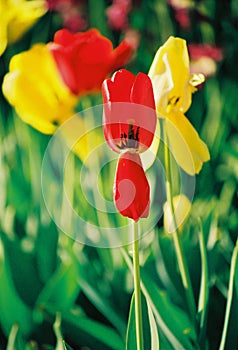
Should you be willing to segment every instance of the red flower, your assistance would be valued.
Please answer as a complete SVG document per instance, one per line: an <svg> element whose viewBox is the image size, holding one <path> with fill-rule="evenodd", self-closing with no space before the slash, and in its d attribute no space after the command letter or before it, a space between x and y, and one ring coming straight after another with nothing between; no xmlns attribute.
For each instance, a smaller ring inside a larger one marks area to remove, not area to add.
<svg viewBox="0 0 238 350"><path fill-rule="evenodd" d="M103 124L105 137L109 145L114 151L119 152L132 149L141 152L145 151L151 144L153 139L156 126L156 118L154 96L150 78L145 73L140 73L136 76L124 69L116 72L111 79L104 80L102 87L102 92L104 103L104 119Z"/></svg>
<svg viewBox="0 0 238 350"><path fill-rule="evenodd" d="M118 162L115 181L114 184L114 200L117 208L119 212L123 215L133 219L136 221L140 218L147 217L149 213L150 197L150 189L149 184L144 171L142 167L141 160L139 154L135 153L126 152L121 155Z"/></svg>
<svg viewBox="0 0 238 350"><path fill-rule="evenodd" d="M128 13L130 12L131 8L131 1L129 0L114 0L112 5L107 8L106 14L108 18L108 23L110 28L112 29L119 30L123 30L127 28L128 26Z"/></svg>
<svg viewBox="0 0 238 350"><path fill-rule="evenodd" d="M86 32L81 32L74 34L65 29L63 29L56 32L53 43L48 44L58 67L60 73L64 82L75 95L79 95L90 92L95 92L100 90L102 82L111 71L126 64L132 54L133 49L129 43L124 41L115 49L113 50L112 44L108 38L102 36L98 30L94 29L89 30Z"/></svg>
<svg viewBox="0 0 238 350"><path fill-rule="evenodd" d="M188 48L190 56L191 59L194 60L200 59L202 57L208 57L212 59L217 62L221 61L223 57L223 54L221 49L215 46L214 46L207 44L198 44L192 43L188 45Z"/></svg>
<svg viewBox="0 0 238 350"><path fill-rule="evenodd" d="M120 70L115 73L112 78L104 81L102 87L102 91L104 102L104 119L103 124L105 137L108 144L115 152L122 153L119 159L116 174L114 186L114 201L119 212L124 216L130 217L136 221L140 218L148 216L149 212L150 194L148 182L142 166L139 153L145 151L151 144L153 139L156 126L156 118L155 105L151 80L147 75L140 73L136 76L125 70Z"/></svg>

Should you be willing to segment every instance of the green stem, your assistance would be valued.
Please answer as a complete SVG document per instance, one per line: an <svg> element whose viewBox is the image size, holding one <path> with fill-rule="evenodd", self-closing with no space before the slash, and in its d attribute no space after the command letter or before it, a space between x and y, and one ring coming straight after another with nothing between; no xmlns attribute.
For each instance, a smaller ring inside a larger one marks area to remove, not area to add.
<svg viewBox="0 0 238 350"><path fill-rule="evenodd" d="M233 252L231 262L230 275L228 292L226 309L225 316L224 324L222 334L219 350L224 350L225 348L227 335L229 324L229 320L231 312L233 296L234 292L234 286L235 282L236 270L238 268L237 264L238 256L238 241L237 239L236 244L236 245Z"/></svg>
<svg viewBox="0 0 238 350"><path fill-rule="evenodd" d="M166 133L164 129L164 157L165 161L166 183L166 189L167 199L172 215L173 224L174 230L172 234L177 260L181 276L183 287L184 287L187 305L191 320L195 323L196 308L195 303L192 287L187 264L185 258L179 234L177 222L176 223L175 211L173 203L173 194L172 177L170 161L170 153L168 145L168 141L166 137Z"/></svg>
<svg viewBox="0 0 238 350"><path fill-rule="evenodd" d="M141 296L140 279L140 275L139 254L139 250L138 229L138 224L137 222L133 222L133 229L134 233L133 242L133 257L134 279L134 283L135 305L135 314L136 332L137 350L143 350L143 336L142 317Z"/></svg>

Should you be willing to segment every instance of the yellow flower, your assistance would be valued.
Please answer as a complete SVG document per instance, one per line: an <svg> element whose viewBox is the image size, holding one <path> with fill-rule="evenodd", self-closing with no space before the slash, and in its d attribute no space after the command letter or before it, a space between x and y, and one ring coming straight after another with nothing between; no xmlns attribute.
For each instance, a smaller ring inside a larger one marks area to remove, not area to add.
<svg viewBox="0 0 238 350"><path fill-rule="evenodd" d="M15 42L20 39L23 34L35 23L37 19L41 17L47 10L46 2L43 0L33 0L29 1L23 0L0 0L0 56L4 52L8 44L11 44Z"/></svg>
<svg viewBox="0 0 238 350"><path fill-rule="evenodd" d="M3 92L6 98L15 109L22 120L43 133L48 134L54 133L56 127L74 114L74 108L77 102L77 98L72 94L62 81L54 61L45 44L37 44L27 51L14 56L10 62L10 72L4 77L3 86Z"/></svg>
<svg viewBox="0 0 238 350"><path fill-rule="evenodd" d="M171 207L170 206L168 201L166 201L163 208L164 214L164 227L167 233L172 233L177 229L181 229L185 222L191 210L191 203L187 197L183 194L181 194L174 197L173 198L174 215L172 215Z"/></svg>
<svg viewBox="0 0 238 350"><path fill-rule="evenodd" d="M157 111L161 117L165 119L165 128L174 157L183 170L189 174L193 175L201 170L203 162L208 161L210 157L208 149L184 114L190 107L192 99L192 93L196 90L196 86L200 84L205 80L203 74L189 74L189 58L185 40L178 38L170 37L167 41L157 52L150 68L149 73L153 86ZM186 150L185 154L181 150Z"/></svg>

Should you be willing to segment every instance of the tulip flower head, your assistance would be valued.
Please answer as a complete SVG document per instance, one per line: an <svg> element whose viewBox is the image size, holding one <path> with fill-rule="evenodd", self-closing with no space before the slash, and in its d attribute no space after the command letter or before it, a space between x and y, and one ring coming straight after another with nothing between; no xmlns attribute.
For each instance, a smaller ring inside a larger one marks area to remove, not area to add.
<svg viewBox="0 0 238 350"><path fill-rule="evenodd" d="M164 120L165 128L174 157L177 162L182 169L189 174L193 175L201 170L203 163L210 159L209 151L206 145L200 138L198 134L184 114L190 107L192 100L192 93L196 91L198 85L204 82L204 76L201 74L190 74L189 69L189 58L185 40L178 38L170 37L162 47L160 47L156 54L149 71L149 75L152 81L155 97L156 108L159 114Z"/></svg>
<svg viewBox="0 0 238 350"><path fill-rule="evenodd" d="M102 36L99 31L95 29L91 29L86 32L72 33L65 29L57 31L54 37L54 42L49 44L49 48L52 53L63 81L73 94L79 96L88 93L96 92L100 91L103 80L107 77L109 73L127 63L132 54L133 50L132 46L126 41L122 41L118 47L114 51L110 40Z"/></svg>
<svg viewBox="0 0 238 350"><path fill-rule="evenodd" d="M103 123L105 139L112 150L120 154L116 172L116 176L114 184L114 199L117 209L122 215L133 219L136 221L140 218L147 217L149 213L150 197L150 193L149 184L141 164L140 154L149 148L153 140L156 124L156 118L155 105L152 86L150 79L146 74L140 73L136 76L126 70L119 70L114 74L112 78L104 81L102 87L102 91L104 103L104 115Z"/></svg>

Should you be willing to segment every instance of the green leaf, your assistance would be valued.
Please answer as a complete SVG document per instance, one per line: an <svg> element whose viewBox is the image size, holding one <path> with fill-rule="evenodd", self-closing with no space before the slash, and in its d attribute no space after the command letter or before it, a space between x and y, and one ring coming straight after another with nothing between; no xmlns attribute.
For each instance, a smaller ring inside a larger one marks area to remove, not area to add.
<svg viewBox="0 0 238 350"><path fill-rule="evenodd" d="M43 285L40 280L38 274L37 266L35 256L30 252L24 251L21 247L20 242L17 238L13 241L9 240L3 233L2 235L2 241L4 245L5 257L8 262L11 276L17 292L18 294L27 305L33 307L41 290Z"/></svg>
<svg viewBox="0 0 238 350"><path fill-rule="evenodd" d="M57 253L58 233L55 225L51 222L48 226L45 225L41 225L38 231L36 240L35 245L35 251L37 266L41 280L45 283L50 279L56 268L57 257Z"/></svg>
<svg viewBox="0 0 238 350"><path fill-rule="evenodd" d="M159 338L158 331L155 319L151 308L150 305L149 301L147 301L148 313L150 326L151 338L151 349L160 349Z"/></svg>
<svg viewBox="0 0 238 350"><path fill-rule="evenodd" d="M129 315L127 332L126 341L126 349L129 350L133 350L137 348L136 336L136 332L135 311L135 299L134 292L131 299L130 311ZM150 329L148 313L147 306L145 298L141 292L141 303L142 311L143 333L144 349L150 348L151 341L150 340Z"/></svg>
<svg viewBox="0 0 238 350"><path fill-rule="evenodd" d="M32 331L33 322L32 321L32 314L31 310L23 301L20 297L16 290L12 277L11 271L7 260L4 253L4 246L0 240L0 278L1 282L0 289L0 319L1 327L7 336L10 332L14 323L19 324L19 330L22 334L27 335Z"/></svg>
<svg viewBox="0 0 238 350"><path fill-rule="evenodd" d="M14 350L16 349L15 345L18 331L19 329L19 325L17 324L13 324L8 340L7 346L6 350Z"/></svg>
<svg viewBox="0 0 238 350"><path fill-rule="evenodd" d="M64 346L64 350L73 350L73 348L68 345L64 340L63 342Z"/></svg>
<svg viewBox="0 0 238 350"><path fill-rule="evenodd" d="M197 337L195 331L187 314L178 307L174 305L164 291L159 288L158 287L155 282L145 269L146 268L141 268L141 289L147 301L150 305L152 311L158 324L159 329L167 339L170 344L177 350L193 350L198 348L197 341ZM126 262L132 273L133 271L133 266L131 260L124 249L120 249Z"/></svg>
<svg viewBox="0 0 238 350"><path fill-rule="evenodd" d="M78 258L79 264L79 277L78 282L82 291L83 291L86 296L90 301L110 322L118 331L123 337L126 333L126 326L124 321L120 315L114 309L112 304L110 300L102 291L99 287L97 282L101 276L93 268L93 264L84 259L82 253L80 258Z"/></svg>
<svg viewBox="0 0 238 350"><path fill-rule="evenodd" d="M168 340L177 350L186 348L186 350L194 350L194 345L197 341L195 331L188 317L183 311L173 304L165 293L165 292L158 288L157 286L150 276L148 275L144 269L141 269L142 290L147 299L154 314L160 329L164 334Z"/></svg>
<svg viewBox="0 0 238 350"><path fill-rule="evenodd" d="M81 346L85 346L92 347L92 349L103 350L125 350L125 345L124 340L118 334L115 330L89 318L83 315L80 309L74 308L68 312L64 312L61 314L62 320L62 331L70 338L72 342ZM50 309L47 311L55 311Z"/></svg>
<svg viewBox="0 0 238 350"><path fill-rule="evenodd" d="M78 295L80 287L79 287L77 275L78 273L78 268L77 263L73 256L66 255L62 260L58 268L52 276L48 281L39 296L37 301L34 316L37 318L41 318L41 311L42 309L47 311L50 306L56 311L61 311L68 310L73 304Z"/></svg>
<svg viewBox="0 0 238 350"><path fill-rule="evenodd" d="M125 326L123 321L121 318L112 307L110 304L110 302L99 290L95 289L87 282L86 278L84 278L79 281L81 289L82 289L84 293L87 297L92 303L111 323L120 333L121 334L125 334Z"/></svg>
<svg viewBox="0 0 238 350"><path fill-rule="evenodd" d="M143 319L143 333L144 349L159 350L159 342L158 331L155 319L149 303L146 299L142 292L141 294L142 317ZM127 332L126 345L126 350L133 350L137 348L136 339L136 335L135 312L135 299L133 293L131 300L130 311L129 315Z"/></svg>

